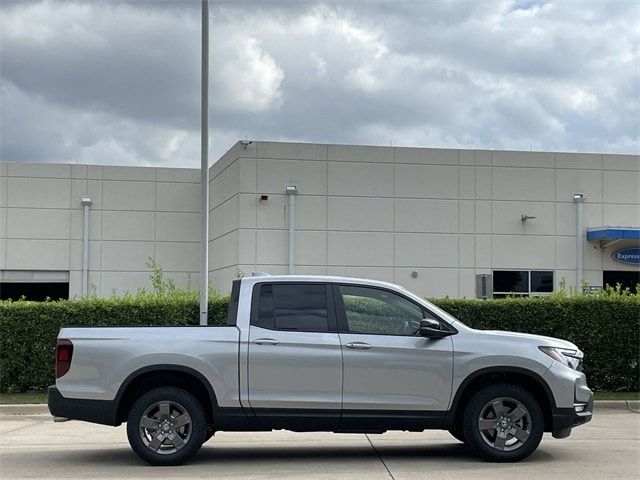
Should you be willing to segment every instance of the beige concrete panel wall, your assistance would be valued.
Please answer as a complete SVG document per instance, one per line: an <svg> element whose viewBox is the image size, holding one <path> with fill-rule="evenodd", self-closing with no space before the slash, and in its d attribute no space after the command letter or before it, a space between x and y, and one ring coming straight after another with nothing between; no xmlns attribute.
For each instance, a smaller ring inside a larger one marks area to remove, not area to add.
<svg viewBox="0 0 640 480"><path fill-rule="evenodd" d="M337 266L327 265L327 274L334 276L341 276L361 278L368 278L383 281L394 282L394 271L393 267L382 267L360 266Z"/></svg>
<svg viewBox="0 0 640 480"><path fill-rule="evenodd" d="M102 180L109 180L132 181L137 181L156 182L156 169L147 167L116 166L102 166Z"/></svg>
<svg viewBox="0 0 640 480"><path fill-rule="evenodd" d="M623 203L640 205L640 172L632 171L633 172L621 171L604 171L604 201L607 203Z"/></svg>
<svg viewBox="0 0 640 480"><path fill-rule="evenodd" d="M289 183L297 184L300 195L325 195L327 191L327 166L326 162L314 161L269 159L261 158L257 160L257 194L281 194L285 193L285 185Z"/></svg>
<svg viewBox="0 0 640 480"><path fill-rule="evenodd" d="M182 272L195 272L199 271L199 266L200 244L196 242L158 242L155 247L155 259L161 265L165 271ZM196 284L193 288L197 288Z"/></svg>
<svg viewBox="0 0 640 480"><path fill-rule="evenodd" d="M213 209L235 195L240 191L240 163L236 161L220 172L209 182L209 210Z"/></svg>
<svg viewBox="0 0 640 480"><path fill-rule="evenodd" d="M65 164L42 163L12 162L6 164L6 171L5 175L12 177L41 178L60 178L67 179L71 177L71 165Z"/></svg>
<svg viewBox="0 0 640 480"><path fill-rule="evenodd" d="M492 236L492 253L493 267L507 269L517 268L522 269L553 269L555 266L555 254L556 252L555 237L551 236L496 235Z"/></svg>
<svg viewBox="0 0 640 480"><path fill-rule="evenodd" d="M451 149L421 148L402 147L400 148L395 148L395 159L396 163L434 164L445 165L459 165L459 150Z"/></svg>
<svg viewBox="0 0 640 480"><path fill-rule="evenodd" d="M493 169L492 183L493 199L498 200L513 200L520 201L524 200L533 201L555 201L555 172L553 169L533 168L520 168L502 167Z"/></svg>
<svg viewBox="0 0 640 480"><path fill-rule="evenodd" d="M349 145L327 145L327 160L332 161L361 162L380 163L394 163L394 147L367 146Z"/></svg>
<svg viewBox="0 0 640 480"><path fill-rule="evenodd" d="M222 203L210 211L209 216L209 235L210 239L218 237L237 229L239 226L239 196L235 195ZM198 213L198 224L200 222Z"/></svg>
<svg viewBox="0 0 640 480"><path fill-rule="evenodd" d="M474 199L476 195L475 192L475 167L459 167L459 199Z"/></svg>
<svg viewBox="0 0 640 480"><path fill-rule="evenodd" d="M603 214L604 220L601 224L613 226L640 226L640 205L609 205L605 204L603 208Z"/></svg>
<svg viewBox="0 0 640 480"><path fill-rule="evenodd" d="M256 149L256 157L261 158L296 159L297 160L327 160L327 154L328 146L324 144L300 143L262 142L257 142Z"/></svg>
<svg viewBox="0 0 640 480"><path fill-rule="evenodd" d="M395 282L401 285L420 296L427 297L442 297L447 295L458 296L459 271L455 268L417 268L413 269L407 268L395 268ZM413 271L418 272L418 277L414 279L410 276Z"/></svg>
<svg viewBox="0 0 640 480"><path fill-rule="evenodd" d="M437 234L397 233L395 236L395 265L399 267L409 267L413 268L422 267L458 267L458 235Z"/></svg>
<svg viewBox="0 0 640 480"><path fill-rule="evenodd" d="M45 208L69 208L71 200L71 183L70 179L8 177L8 207Z"/></svg>
<svg viewBox="0 0 640 480"><path fill-rule="evenodd" d="M476 229L475 220L476 210L475 205L475 201L471 200L462 200L458 202L459 219L458 217L458 233L475 233Z"/></svg>
<svg viewBox="0 0 640 480"><path fill-rule="evenodd" d="M155 202L156 198L156 186L155 182L147 182L121 181L105 180L103 182L102 203L102 210L146 211L154 211L156 208Z"/></svg>
<svg viewBox="0 0 640 480"><path fill-rule="evenodd" d="M297 230L325 230L327 227L327 204L328 200L326 196L296 195L295 204L295 224ZM268 200L264 201L253 198L254 206L257 202L257 224L258 228L288 228L288 205L289 199L287 195L269 194ZM254 215L253 222L255 226L256 219Z"/></svg>
<svg viewBox="0 0 640 480"><path fill-rule="evenodd" d="M503 201L501 202L492 202L492 233L528 235L551 235L555 234L556 224L555 215L556 213L555 204L550 202L520 202ZM521 215L535 216L535 219L531 219L524 222L521 219Z"/></svg>
<svg viewBox="0 0 640 480"><path fill-rule="evenodd" d="M156 215L156 241L173 241L198 242L200 233L200 213L190 213L158 212Z"/></svg>
<svg viewBox="0 0 640 480"><path fill-rule="evenodd" d="M429 165L396 165L395 178L395 197L425 198L458 198L458 188L459 184L458 175L458 168L451 166Z"/></svg>
<svg viewBox="0 0 640 480"><path fill-rule="evenodd" d="M347 232L328 232L327 243L328 247L327 262L329 266L393 266L394 247L393 246L394 242L393 233Z"/></svg>
<svg viewBox="0 0 640 480"><path fill-rule="evenodd" d="M48 239L68 239L70 235L70 211L67 209L63 210L51 209L33 209L11 208L6 211L6 234L7 238L42 238L44 233Z"/></svg>
<svg viewBox="0 0 640 480"><path fill-rule="evenodd" d="M602 203L602 193L603 185L602 172L593 170L578 170L573 169L569 170L556 170L556 197L558 201L572 201L574 193L585 193L586 197L586 202L593 203Z"/></svg>
<svg viewBox="0 0 640 480"><path fill-rule="evenodd" d="M492 200L492 169L488 167L475 167L475 198L479 199Z"/></svg>
<svg viewBox="0 0 640 480"><path fill-rule="evenodd" d="M555 153L545 152L503 151L497 150L492 152L492 165L495 167L526 167L549 168L555 168Z"/></svg>
<svg viewBox="0 0 640 480"><path fill-rule="evenodd" d="M389 198L349 197L328 197L328 230L335 230L364 231L393 231L394 225L394 200Z"/></svg>
<svg viewBox="0 0 640 480"><path fill-rule="evenodd" d="M395 231L400 232L450 233L458 232L458 215L459 205L457 201L453 200L409 199L395 199Z"/></svg>
<svg viewBox="0 0 640 480"><path fill-rule="evenodd" d="M561 169L567 168L572 169L582 169L601 170L603 167L603 154L573 153L556 153L556 168Z"/></svg>
<svg viewBox="0 0 640 480"><path fill-rule="evenodd" d="M559 235L570 235L575 237L576 233L576 204L572 202L570 203L556 203L556 233ZM585 226L599 226L607 223L603 218L603 208L601 204L593 204L585 203L583 207L584 223Z"/></svg>
<svg viewBox="0 0 640 480"><path fill-rule="evenodd" d="M637 172L640 171L640 155L614 155L606 154L603 155L604 169L609 170L624 170L633 171Z"/></svg>
<svg viewBox="0 0 640 480"><path fill-rule="evenodd" d="M200 185L196 183L176 183L165 182L161 183L157 183L157 211L186 212L200 212Z"/></svg>
<svg viewBox="0 0 640 480"><path fill-rule="evenodd" d="M70 212L71 232L70 239L82 240L84 233L84 211L79 209L72 209ZM89 237L91 239L102 239L102 218L103 212L99 210L90 210Z"/></svg>
<svg viewBox="0 0 640 480"><path fill-rule="evenodd" d="M115 295L121 295L127 293L135 294L140 289L151 290L152 286L148 272L137 272L133 271L129 272L121 271L102 271L100 277L99 296L108 297Z"/></svg>
<svg viewBox="0 0 640 480"><path fill-rule="evenodd" d="M475 254L476 244L474 235L459 235L458 242L458 266L461 268L475 268Z"/></svg>
<svg viewBox="0 0 640 480"><path fill-rule="evenodd" d="M393 171L394 167L392 164L370 163L342 162L328 162L328 195L351 196L389 197L393 196Z"/></svg>
<svg viewBox="0 0 640 480"><path fill-rule="evenodd" d="M211 271L233 266L238 264L238 230L236 230L220 237L209 241L209 271Z"/></svg>
<svg viewBox="0 0 640 480"><path fill-rule="evenodd" d="M103 271L111 271L148 272L148 268L146 264L150 258L154 258L154 242L137 242L129 241L125 242L113 241L102 241L102 267Z"/></svg>
<svg viewBox="0 0 640 480"><path fill-rule="evenodd" d="M153 241L155 237L156 214L153 212L121 211L104 211L102 214L102 239L107 240L133 240L138 241L142 240L149 241Z"/></svg>
<svg viewBox="0 0 640 480"><path fill-rule="evenodd" d="M5 268L18 270L22 269L31 270L69 270L69 244L68 240L35 239L6 239L6 259Z"/></svg>
<svg viewBox="0 0 640 480"><path fill-rule="evenodd" d="M475 232L478 234L491 233L492 229L492 202L488 201L476 201L475 208Z"/></svg>
<svg viewBox="0 0 640 480"><path fill-rule="evenodd" d="M83 253L83 240L70 240L70 258L69 269L81 271L82 269ZM89 270L100 271L102 268L102 243L99 241L89 241Z"/></svg>
<svg viewBox="0 0 640 480"><path fill-rule="evenodd" d="M492 237L489 235L475 235L475 266L485 268L491 268L493 260L492 255Z"/></svg>

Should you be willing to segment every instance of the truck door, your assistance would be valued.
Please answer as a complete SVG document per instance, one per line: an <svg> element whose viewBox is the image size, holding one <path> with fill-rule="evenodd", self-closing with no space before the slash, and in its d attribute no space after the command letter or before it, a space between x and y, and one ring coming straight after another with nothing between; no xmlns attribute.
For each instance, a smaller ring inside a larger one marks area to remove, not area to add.
<svg viewBox="0 0 640 480"><path fill-rule="evenodd" d="M412 300L396 292L384 288L344 284L334 286L336 293L337 315L344 361L343 417L348 418L350 410L375 410L392 413L402 411L425 412L447 410L451 394L453 355L452 339L448 337L435 340L428 339L417 334L421 319L434 317Z"/></svg>
<svg viewBox="0 0 640 480"><path fill-rule="evenodd" d="M313 417L329 429L338 423L342 392L342 352L337 329L332 291L329 285L322 283L291 282L267 282L255 284L252 299L248 348L248 390L249 404L262 422L272 416L273 423L282 426L283 419L288 416L300 418L301 413ZM308 427L314 420L309 417Z"/></svg>

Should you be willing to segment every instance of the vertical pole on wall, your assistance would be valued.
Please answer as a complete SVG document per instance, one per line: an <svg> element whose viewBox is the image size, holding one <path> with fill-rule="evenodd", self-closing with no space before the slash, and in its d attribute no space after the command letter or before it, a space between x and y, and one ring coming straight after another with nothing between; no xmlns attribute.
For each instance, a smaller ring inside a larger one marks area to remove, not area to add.
<svg viewBox="0 0 640 480"><path fill-rule="evenodd" d="M289 227L288 233L289 233L288 241L289 253L288 252L289 260L289 265L288 272L291 276L295 271L295 196L297 192L297 186L292 184L286 184L285 190L289 198L289 213L288 217Z"/></svg>
<svg viewBox="0 0 640 480"><path fill-rule="evenodd" d="M84 195L81 199L81 203L84 209L83 241L83 253L82 276L82 296L86 296L88 293L88 280L89 258L89 237L90 209L92 202L92 198Z"/></svg>
<svg viewBox="0 0 640 480"><path fill-rule="evenodd" d="M201 220L200 281L200 310L199 325L206 326L208 322L208 236L209 224L208 213L209 194L208 171L208 132L209 124L208 99L209 77L209 7L208 0L202 0L202 27L201 49L202 53L201 76L201 208Z"/></svg>
<svg viewBox="0 0 640 480"><path fill-rule="evenodd" d="M575 193L573 196L573 200L576 204L576 279L575 284L576 292L581 292L581 283L583 279L583 204L586 198L584 194L580 193Z"/></svg>

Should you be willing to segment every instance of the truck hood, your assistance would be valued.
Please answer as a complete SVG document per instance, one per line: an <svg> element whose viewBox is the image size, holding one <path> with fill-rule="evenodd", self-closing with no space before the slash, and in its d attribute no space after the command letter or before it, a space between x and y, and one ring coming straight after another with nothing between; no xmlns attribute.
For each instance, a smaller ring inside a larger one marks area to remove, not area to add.
<svg viewBox="0 0 640 480"><path fill-rule="evenodd" d="M556 338L538 335L505 331L487 330L476 331L483 334L491 335L493 337L501 337L505 339L511 339L514 341L523 341L529 343L537 343L537 346L547 346L564 348L568 349L579 350L577 346L569 341Z"/></svg>

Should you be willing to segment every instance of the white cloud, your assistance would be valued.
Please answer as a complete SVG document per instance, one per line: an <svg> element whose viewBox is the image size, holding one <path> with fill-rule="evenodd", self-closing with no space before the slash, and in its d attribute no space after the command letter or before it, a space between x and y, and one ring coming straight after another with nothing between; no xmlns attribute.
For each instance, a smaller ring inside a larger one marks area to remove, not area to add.
<svg viewBox="0 0 640 480"><path fill-rule="evenodd" d="M640 132L639 4L619 2L587 3L501 0L494 2L408 2L316 3L213 2L211 37L212 158L217 158L238 138L296 140L326 142L490 148L638 152ZM199 151L200 34L199 2L71 2L36 1L5 3L0 6L2 124L1 159L135 164L198 165Z"/></svg>

